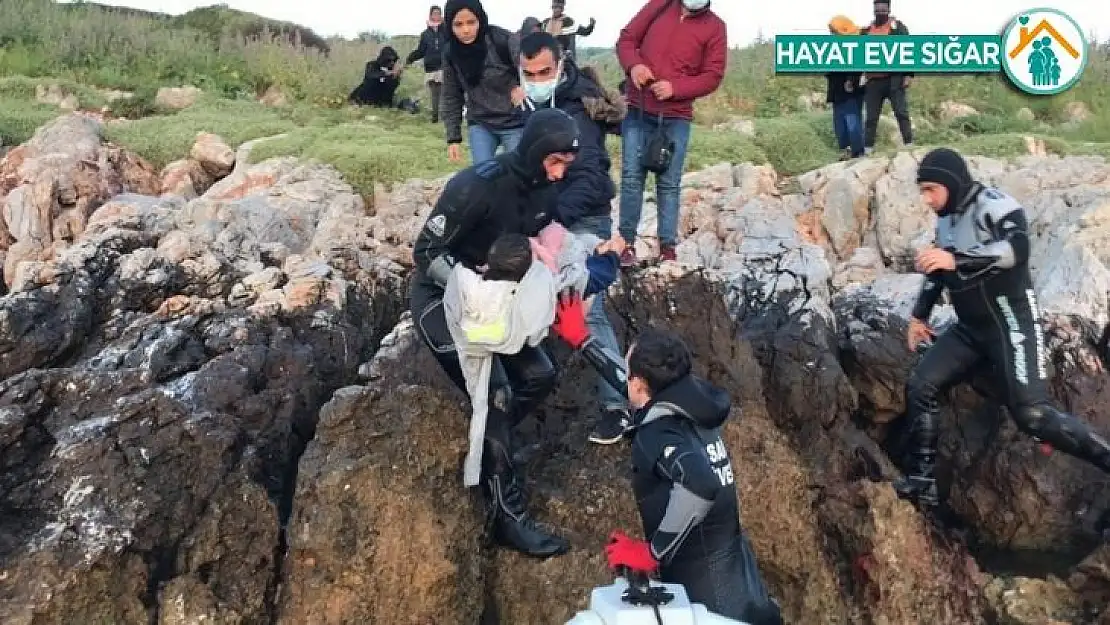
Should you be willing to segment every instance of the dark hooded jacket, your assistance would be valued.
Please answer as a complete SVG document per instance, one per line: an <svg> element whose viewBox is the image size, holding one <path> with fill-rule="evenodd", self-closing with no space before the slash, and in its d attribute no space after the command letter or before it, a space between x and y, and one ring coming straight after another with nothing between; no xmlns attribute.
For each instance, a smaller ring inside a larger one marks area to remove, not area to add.
<svg viewBox="0 0 1110 625"><path fill-rule="evenodd" d="M728 547L740 531L738 505L729 454L721 438L720 428L730 414L731 402L725 391L694 375L690 374L658 392L638 414L633 441L633 485L646 535L652 546L653 555L666 567L675 562L703 561L707 556ZM690 504L679 509L670 505L673 498ZM683 532L691 526L695 531Z"/></svg>
<svg viewBox="0 0 1110 625"><path fill-rule="evenodd" d="M511 43L512 33L500 27L491 25L479 0L451 0L445 6L446 42L444 50L444 77L441 110L445 126L447 144L462 143L462 121L464 104L468 124L480 124L494 130L507 130L521 127L524 122L522 109L512 104L510 92L519 85L518 69ZM468 45L462 44L455 36L451 27L455 16L461 9L468 9L478 17L480 28L476 41Z"/></svg>
<svg viewBox="0 0 1110 625"><path fill-rule="evenodd" d="M388 107L392 107L394 95L401 79L388 73L395 65L400 58L392 47L386 46L381 49L378 58L366 64L363 82L350 94L349 101L355 104Z"/></svg>
<svg viewBox="0 0 1110 625"><path fill-rule="evenodd" d="M554 152L573 152L580 141L574 121L560 111L546 112L527 126L515 150L498 155L491 160L478 163L460 171L448 182L414 243L414 263L421 279L441 287L454 264L461 263L473 269L485 264L490 246L501 234L514 233L536 236L542 228L554 221L556 187L548 182L542 163L545 157Z"/></svg>
<svg viewBox="0 0 1110 625"><path fill-rule="evenodd" d="M704 604L712 613L755 625L782 625L781 613L765 585L752 549L741 527L734 474L727 447L721 438L721 427L730 414L731 402L725 391L692 374L657 392L649 403L637 413L632 445L633 487L644 528L653 556L660 561L663 582L682 584L692 602Z"/></svg>
<svg viewBox="0 0 1110 625"><path fill-rule="evenodd" d="M418 45L406 58L406 65L410 65L418 60L423 59L424 71L430 73L438 71L442 68L442 54L446 39L446 33L448 26L442 22L438 28L427 27L420 37Z"/></svg>
<svg viewBox="0 0 1110 625"><path fill-rule="evenodd" d="M599 85L581 71L571 59L565 59L563 68L564 78L555 90L554 105L568 114L576 121L581 135L582 144L575 160L568 169L564 179L558 183L559 196L557 204L558 220L567 227L572 227L584 217L611 214L611 199L616 195L616 189L610 174L611 161L605 143L605 129L603 125L591 117L585 102L602 100L605 95ZM531 103L538 109L552 106L550 101Z"/></svg>

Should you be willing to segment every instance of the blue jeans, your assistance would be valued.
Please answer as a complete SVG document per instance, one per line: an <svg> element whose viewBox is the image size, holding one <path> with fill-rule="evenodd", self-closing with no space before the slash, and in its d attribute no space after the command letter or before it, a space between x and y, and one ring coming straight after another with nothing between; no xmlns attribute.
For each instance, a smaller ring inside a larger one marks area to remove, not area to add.
<svg viewBox="0 0 1110 625"><path fill-rule="evenodd" d="M621 237L630 244L635 241L643 206L643 196L647 172L640 165L641 150L659 126L659 117L650 115L642 115L636 108L630 107L621 125L622 141L622 162L619 209L619 229ZM661 123L675 143L673 158L667 171L656 177L656 191L658 211L658 235L661 245L674 247L677 243L677 233L680 205L681 181L691 129L690 121L682 119L664 118Z"/></svg>
<svg viewBox="0 0 1110 625"><path fill-rule="evenodd" d="M838 142L838 146L842 150L851 146L851 154L854 158L864 154L864 133L862 117L862 111L863 101L861 97L834 104L833 111L834 128Z"/></svg>
<svg viewBox="0 0 1110 625"><path fill-rule="evenodd" d="M592 336L597 340L601 347L619 360L623 360L623 355L605 309L605 292L597 294L587 314L587 325ZM578 234L593 234L606 240L611 236L611 217L606 215L585 216L567 229ZM597 383L598 399L604 409L609 410L625 409L627 403L624 396L626 389L615 389L599 375Z"/></svg>
<svg viewBox="0 0 1110 625"><path fill-rule="evenodd" d="M479 124L473 124L468 126L468 138L472 164L493 159L499 145L507 152L516 148L523 133L523 128L517 128L505 130L494 130Z"/></svg>

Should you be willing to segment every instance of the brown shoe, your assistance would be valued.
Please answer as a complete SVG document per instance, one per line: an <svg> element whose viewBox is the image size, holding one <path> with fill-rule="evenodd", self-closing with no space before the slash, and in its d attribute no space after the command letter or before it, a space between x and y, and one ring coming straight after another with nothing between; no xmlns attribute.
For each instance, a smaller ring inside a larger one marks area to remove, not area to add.
<svg viewBox="0 0 1110 625"><path fill-rule="evenodd" d="M662 262L673 262L677 261L676 250L674 246L662 246L660 250L659 261Z"/></svg>

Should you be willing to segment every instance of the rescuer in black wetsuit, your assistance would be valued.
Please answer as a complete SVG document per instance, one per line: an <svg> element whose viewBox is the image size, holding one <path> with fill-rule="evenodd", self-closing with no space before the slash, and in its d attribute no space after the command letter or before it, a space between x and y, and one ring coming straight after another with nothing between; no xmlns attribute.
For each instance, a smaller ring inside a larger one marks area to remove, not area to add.
<svg viewBox="0 0 1110 625"><path fill-rule="evenodd" d="M1042 331L1029 266L1030 242L1024 209L1014 198L973 180L964 158L950 149L937 149L926 155L919 166L917 179L924 201L937 213L936 246L917 254L916 268L927 275L912 313L907 338L911 351L934 334L926 323L943 290L947 288L959 322L939 336L912 371L905 388L911 428L910 469L893 485L900 495L929 506L939 503L933 474L937 448L940 395L983 362L992 364L1000 375L999 385L1008 408L1020 429L1031 436L1110 473L1110 445L1075 416L1056 409L1049 401Z"/></svg>
<svg viewBox="0 0 1110 625"><path fill-rule="evenodd" d="M660 564L660 576L663 582L682 584L692 602L704 604L712 613L754 625L782 625L781 612L765 586L749 543L740 524L739 507L731 461L719 429L731 413L729 394L692 373L690 352L682 339L670 333L650 330L639 335L630 347L625 364L601 349L587 331L580 297L563 298L560 302L553 331L585 356L613 386L624 390L636 412L630 432L632 439L632 484L651 554Z"/></svg>
<svg viewBox="0 0 1110 625"><path fill-rule="evenodd" d="M512 233L534 236L553 220L556 198L553 183L561 178L577 151L580 140L575 121L559 109L549 109L532 114L516 149L460 171L449 181L413 245L415 267L410 286L410 304L416 331L454 383L465 392L466 385L445 317L442 301L445 284L457 262L478 271L485 265L491 244L503 234ZM491 404L485 434L482 485L492 509L495 538L502 544L532 556L545 557L563 553L570 547L566 540L538 528L526 510L526 500L512 462L510 430L546 397L555 384L556 368L541 347L526 346L516 355L497 355L490 390ZM497 400L509 396L509 402Z"/></svg>

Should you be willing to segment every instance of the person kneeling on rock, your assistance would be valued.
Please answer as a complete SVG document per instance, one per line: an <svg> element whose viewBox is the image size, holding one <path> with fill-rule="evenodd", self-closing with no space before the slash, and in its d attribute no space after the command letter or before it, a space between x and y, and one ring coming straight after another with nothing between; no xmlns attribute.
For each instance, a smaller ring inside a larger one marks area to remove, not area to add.
<svg viewBox="0 0 1110 625"><path fill-rule="evenodd" d="M939 503L934 473L937 450L940 396L980 364L992 364L1000 376L998 382L1009 411L1022 432L1110 473L1110 444L1079 419L1054 407L1049 403L1044 345L1029 265L1030 248L1029 227L1024 208L1011 196L974 180L963 157L953 150L943 148L930 151L919 164L917 180L924 202L937 213L936 244L916 254L916 268L926 276L912 313L907 334L907 345L912 351L935 335L927 321L943 290L947 288L959 322L937 337L911 373L906 385L911 449L907 474L894 483L895 490L903 497L931 507Z"/></svg>
<svg viewBox="0 0 1110 625"><path fill-rule="evenodd" d="M515 149L461 170L449 180L413 244L414 266L409 295L415 330L456 386L465 392L466 383L446 320L443 303L444 289L456 264L462 264L474 270L486 265L491 244L502 234L511 233L534 236L554 219L550 208L556 204L553 183L561 179L581 143L575 121L561 110L553 109L532 114ZM493 514L495 538L501 543L533 556L546 557L563 553L570 547L566 540L541 529L527 512L525 495L512 462L511 441L504 435L550 394L556 379L556 369L542 347L525 346L515 354L498 354L497 360L511 382L512 398L504 406L493 405L485 433L481 482Z"/></svg>
<svg viewBox="0 0 1110 625"><path fill-rule="evenodd" d="M603 359L586 327L582 299L575 295L561 297L552 331L586 356L613 385L624 388L631 405L636 409L630 434L632 442L633 485L647 543L620 536L609 549L647 550L660 565L661 581L683 585L691 602L703 604L710 612L753 625L782 625L781 611L764 583L749 542L740 523L739 506L730 456L721 436L721 427L732 411L728 393L692 373L692 356L682 339L672 333L649 329L635 338L623 362Z"/></svg>

